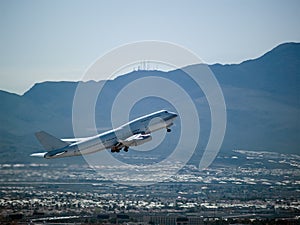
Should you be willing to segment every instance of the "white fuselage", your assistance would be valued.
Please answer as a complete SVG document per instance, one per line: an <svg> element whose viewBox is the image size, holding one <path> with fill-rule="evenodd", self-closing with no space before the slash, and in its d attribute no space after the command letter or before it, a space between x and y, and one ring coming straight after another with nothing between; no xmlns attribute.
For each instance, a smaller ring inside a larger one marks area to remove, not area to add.
<svg viewBox="0 0 300 225"><path fill-rule="evenodd" d="M90 137L81 139L77 142L71 144L61 149L57 149L52 151L47 152L44 156L46 158L59 158L63 157L81 155L93 153L99 151L106 149L111 149L117 151L124 147L128 149L129 146L139 145L151 140L150 133L156 131L160 129L167 128L169 131L169 127L172 126L173 122L177 116L175 113L169 112L165 110L162 110L157 112L146 115L133 120L115 129L113 129L95 136Z"/></svg>

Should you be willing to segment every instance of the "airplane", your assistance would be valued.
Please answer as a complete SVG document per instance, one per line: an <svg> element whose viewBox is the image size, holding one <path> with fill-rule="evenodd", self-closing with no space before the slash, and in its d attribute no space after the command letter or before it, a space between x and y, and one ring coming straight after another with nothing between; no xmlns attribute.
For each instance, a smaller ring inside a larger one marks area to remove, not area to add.
<svg viewBox="0 0 300 225"><path fill-rule="evenodd" d="M116 128L92 137L68 139L59 139L49 134L44 131L36 132L35 136L46 151L41 153L34 153L29 156L42 157L48 159L83 155L92 153L103 150L109 149L113 152L119 152L123 149L127 153L130 146L137 146L152 140L151 132L166 128L168 132L172 132L170 128L173 124L173 122L177 116L177 114L166 110L162 110L137 118Z"/></svg>

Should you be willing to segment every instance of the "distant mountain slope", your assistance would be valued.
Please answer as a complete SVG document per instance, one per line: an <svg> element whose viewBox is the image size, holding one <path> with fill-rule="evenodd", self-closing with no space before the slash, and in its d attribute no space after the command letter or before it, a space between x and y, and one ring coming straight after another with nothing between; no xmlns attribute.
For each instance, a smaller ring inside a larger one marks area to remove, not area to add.
<svg viewBox="0 0 300 225"><path fill-rule="evenodd" d="M220 83L224 85L229 85L237 87L267 91L278 95L288 95L295 100L296 96L299 95L300 83L300 72L299 68L300 62L300 43L287 43L278 46L257 59L246 61L240 64L230 65L219 65L217 64L210 67L217 76Z"/></svg>
<svg viewBox="0 0 300 225"><path fill-rule="evenodd" d="M214 65L210 67L222 85L228 110L228 129L227 136L234 137L239 140L236 148L243 146L249 149L271 149L275 151L290 152L300 153L299 145L300 131L300 122L299 118L300 114L300 43L287 43L278 46L269 52L257 59L249 60L237 65ZM227 138L224 144L230 140Z"/></svg>
<svg viewBox="0 0 300 225"><path fill-rule="evenodd" d="M226 102L228 116L227 129L222 151L237 149L264 150L300 154L300 99L300 43L286 43L275 48L257 59L250 60L234 65L210 65L211 69L220 83ZM78 82L43 82L35 85L22 96L0 91L0 98L1 102L0 113L0 163L9 162L39 162L44 159L35 159L28 157L30 153L38 151L41 147L35 139L33 133L42 129L61 137L72 137L72 110L73 98ZM201 151L205 146L210 128L209 111L202 92L198 91L194 83L179 70L169 72L153 71L135 71L108 82L101 96L106 102L105 106L97 104L96 115L97 127L104 130L110 127L110 110L111 104L120 89L132 81L140 77L153 76L165 77L179 84L190 94L201 114L201 130L204 134L198 147L199 151L194 155L195 162L201 157ZM171 106L159 99L153 98L139 104L134 111L134 116ZM84 84L87 89L100 87L100 82L91 81ZM188 70L200 71L201 65L193 65L186 68ZM78 162L80 159L68 159L67 162ZM88 128L82 128L83 133L88 135ZM177 138L178 132L175 127L173 135ZM55 162L66 162L59 160Z"/></svg>

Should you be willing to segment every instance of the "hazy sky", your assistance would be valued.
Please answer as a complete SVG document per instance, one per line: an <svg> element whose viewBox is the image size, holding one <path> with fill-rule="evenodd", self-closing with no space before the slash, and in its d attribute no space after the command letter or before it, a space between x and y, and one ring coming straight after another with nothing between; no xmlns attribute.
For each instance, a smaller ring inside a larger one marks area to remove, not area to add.
<svg viewBox="0 0 300 225"><path fill-rule="evenodd" d="M78 80L86 69L95 59L116 47L131 42L146 40L159 40L173 42L186 47L194 52L206 63L238 63L244 60L257 57L281 43L288 42L300 42L300 31L299 27L300 15L300 1L296 0L269 1L255 0L243 1L239 0L177 1L135 1L131 0L123 1L96 1L54 0L48 1L42 0L28 1L0 0L0 90L22 94L36 82L47 80Z"/></svg>

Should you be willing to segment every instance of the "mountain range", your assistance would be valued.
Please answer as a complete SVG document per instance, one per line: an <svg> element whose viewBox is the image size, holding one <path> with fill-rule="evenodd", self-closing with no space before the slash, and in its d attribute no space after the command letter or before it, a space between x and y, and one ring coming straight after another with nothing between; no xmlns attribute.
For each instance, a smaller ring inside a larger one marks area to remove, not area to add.
<svg viewBox="0 0 300 225"><path fill-rule="evenodd" d="M300 154L300 75L300 43L286 43L280 45L258 58L245 61L239 64L226 65L216 64L208 66L216 77L224 94L227 112L227 129L221 151L226 152L236 149L241 149ZM34 159L29 157L29 153L38 152L41 148L34 136L34 132L41 130L47 131L58 137L73 137L72 122L72 107L74 95L79 82L63 82L49 82L37 83L21 96L16 94L0 91L0 163L17 163L40 162L45 159ZM110 121L110 111L113 101L121 89L134 80L143 77L154 76L166 78L175 82L184 88L193 100L199 112L201 112L200 118L201 124L201 140L193 157L194 161L199 160L208 138L210 127L209 109L205 97L201 91L196 89L195 85L180 68L169 72L140 70L128 73L106 82L96 105L96 122L99 132L109 129L112 125ZM131 118L164 108L174 109L171 105L159 98L149 97L143 101L139 102L132 111ZM104 81L90 81L82 84L88 89L101 87ZM158 155L170 144L167 139L158 150L151 152ZM201 71L202 65L190 65L183 70ZM82 136L90 135L88 127L82 127ZM173 128L175 140L179 135L179 125ZM59 160L55 162L76 162L83 160L78 159ZM168 155L167 151L161 155ZM139 154L134 152L130 154Z"/></svg>

